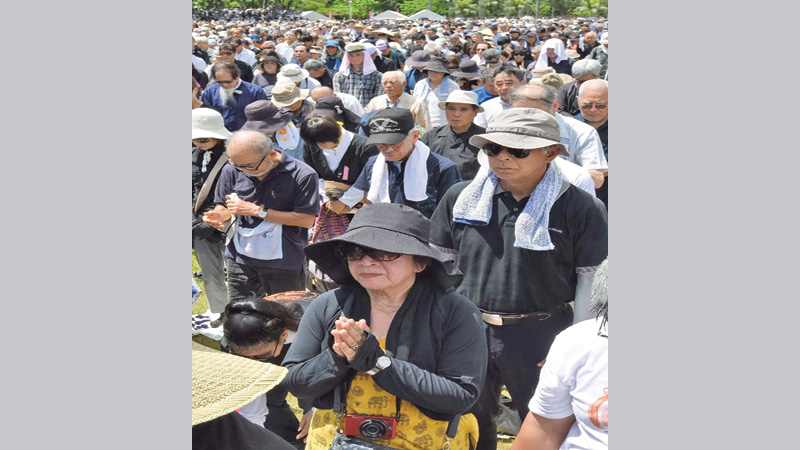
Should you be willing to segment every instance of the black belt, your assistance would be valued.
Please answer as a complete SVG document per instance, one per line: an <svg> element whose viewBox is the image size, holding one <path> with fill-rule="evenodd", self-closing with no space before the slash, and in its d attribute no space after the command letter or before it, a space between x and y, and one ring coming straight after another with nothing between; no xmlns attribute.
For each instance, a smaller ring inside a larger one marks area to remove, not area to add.
<svg viewBox="0 0 800 450"><path fill-rule="evenodd" d="M484 321L488 324L498 326L517 325L531 322L542 321L554 316L560 315L570 308L567 304L563 304L555 308L549 310L523 314L497 314L487 313L482 311L481 315Z"/></svg>

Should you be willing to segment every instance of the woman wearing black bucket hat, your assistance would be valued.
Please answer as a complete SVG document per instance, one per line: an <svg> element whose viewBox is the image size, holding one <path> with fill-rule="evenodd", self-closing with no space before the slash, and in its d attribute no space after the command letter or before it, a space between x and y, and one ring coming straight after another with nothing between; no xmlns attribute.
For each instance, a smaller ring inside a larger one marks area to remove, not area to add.
<svg viewBox="0 0 800 450"><path fill-rule="evenodd" d="M306 247L305 254L342 287L322 294L308 308L300 324L295 342L284 360L284 365L291 369L283 385L298 398L311 398L316 408L308 441L308 450L327 450L333 441L357 439L392 448L414 449L441 448L448 442L451 449L466 449L475 444L477 421L468 411L479 397L487 363L487 352L483 325L478 311L472 302L451 289L462 277L449 258L428 244L430 223L421 213L402 204L376 203L363 208L356 213L346 233L335 238Z"/></svg>

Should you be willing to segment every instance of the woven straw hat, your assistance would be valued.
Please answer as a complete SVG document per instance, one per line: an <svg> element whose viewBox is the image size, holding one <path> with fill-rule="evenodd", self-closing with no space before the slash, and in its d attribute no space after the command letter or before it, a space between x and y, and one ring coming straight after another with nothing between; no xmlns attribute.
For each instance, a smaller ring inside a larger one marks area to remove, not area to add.
<svg viewBox="0 0 800 450"><path fill-rule="evenodd" d="M232 134L224 127L224 119L220 113L210 108L197 108L192 110L192 139L203 138L213 138L227 140Z"/></svg>
<svg viewBox="0 0 800 450"><path fill-rule="evenodd" d="M256 399L279 384L287 374L288 369L275 365L261 362L229 354L204 346L192 341L192 426L207 422L234 411Z"/></svg>

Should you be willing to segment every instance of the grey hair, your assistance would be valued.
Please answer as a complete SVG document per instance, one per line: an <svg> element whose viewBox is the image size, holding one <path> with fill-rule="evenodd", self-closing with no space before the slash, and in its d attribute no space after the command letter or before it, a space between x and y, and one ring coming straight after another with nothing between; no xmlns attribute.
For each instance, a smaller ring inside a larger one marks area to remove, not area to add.
<svg viewBox="0 0 800 450"><path fill-rule="evenodd" d="M269 137L262 133L252 131L240 130L233 133L229 139L225 143L226 149L227 149L234 144L247 146L251 151L260 156L266 155L272 151L274 147L274 143Z"/></svg>
<svg viewBox="0 0 800 450"><path fill-rule="evenodd" d="M525 77L523 71L516 67L509 65L502 64L496 68L493 74L492 79L494 80L498 74L504 73L514 77L519 81L524 81Z"/></svg>
<svg viewBox="0 0 800 450"><path fill-rule="evenodd" d="M592 311L598 318L602 317L604 323L608 321L608 257L599 265L593 277L591 292L591 297Z"/></svg>
<svg viewBox="0 0 800 450"><path fill-rule="evenodd" d="M515 89L510 92L509 100L512 105L517 101L539 102L551 109L558 96L558 89L552 86L538 83L536 84L531 84L523 85ZM529 93L530 86L534 86L542 89L545 91L544 95L538 95L534 97Z"/></svg>
<svg viewBox="0 0 800 450"><path fill-rule="evenodd" d="M599 61L592 59L582 59L575 62L572 67L572 74L573 78L580 78L589 75L599 76L601 69L601 65Z"/></svg>
<svg viewBox="0 0 800 450"><path fill-rule="evenodd" d="M325 66L318 60L310 59L304 63L303 68L307 70L315 71L319 70Z"/></svg>
<svg viewBox="0 0 800 450"><path fill-rule="evenodd" d="M400 71L388 71L382 75L382 81L384 81L387 77L388 76L395 76L400 83L403 83L407 81L407 79L404 73Z"/></svg>
<svg viewBox="0 0 800 450"><path fill-rule="evenodd" d="M501 52L495 48L490 48L485 51L484 52L483 57L484 61L487 59L499 59L501 55Z"/></svg>
<svg viewBox="0 0 800 450"><path fill-rule="evenodd" d="M481 80L485 83L490 80L493 80L494 76L494 72L495 72L497 68L496 67L488 68L488 67L481 71L479 77L480 75Z"/></svg>
<svg viewBox="0 0 800 450"><path fill-rule="evenodd" d="M208 43L208 38L203 36L197 36L199 37L195 37L195 41L197 42Z"/></svg>
<svg viewBox="0 0 800 450"><path fill-rule="evenodd" d="M600 79L592 79L594 80L589 80L581 84L580 88L579 86L578 97L580 97L584 91L585 85L591 87L600 85L604 87L607 93L608 89L608 81Z"/></svg>

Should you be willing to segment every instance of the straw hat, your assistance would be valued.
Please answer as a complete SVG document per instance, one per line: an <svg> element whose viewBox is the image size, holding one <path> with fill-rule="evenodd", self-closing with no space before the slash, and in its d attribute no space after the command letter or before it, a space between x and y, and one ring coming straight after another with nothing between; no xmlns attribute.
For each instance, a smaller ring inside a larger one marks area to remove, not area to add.
<svg viewBox="0 0 800 450"><path fill-rule="evenodd" d="M249 403L278 385L288 373L288 369L279 366L229 354L204 346L192 341L192 426L204 423L232 412Z"/></svg>
<svg viewBox="0 0 800 450"><path fill-rule="evenodd" d="M192 110L192 139L203 138L213 138L227 140L232 134L224 126L224 119L220 113L210 108L197 108Z"/></svg>

